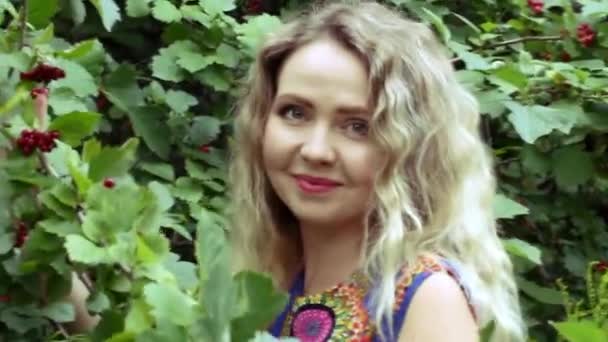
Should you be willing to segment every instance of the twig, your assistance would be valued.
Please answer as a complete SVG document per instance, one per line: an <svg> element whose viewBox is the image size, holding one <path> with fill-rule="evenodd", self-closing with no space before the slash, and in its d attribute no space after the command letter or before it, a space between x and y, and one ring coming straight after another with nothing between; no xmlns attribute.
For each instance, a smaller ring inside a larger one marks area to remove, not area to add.
<svg viewBox="0 0 608 342"><path fill-rule="evenodd" d="M28 19L29 3L28 5L29 0L23 0L22 13L20 19L20 31L19 50L20 50L24 47L25 43L25 39L27 30L27 23Z"/></svg>
<svg viewBox="0 0 608 342"><path fill-rule="evenodd" d="M52 323L61 334L66 338L70 337L70 335L62 324L59 323L52 320L50 320Z"/></svg>
<svg viewBox="0 0 608 342"><path fill-rule="evenodd" d="M559 35L556 35L552 36L529 36L516 38L509 40L508 40L485 46L483 47L486 48L493 48L497 47L510 45L523 42L530 41L554 41L561 40L564 38L563 37Z"/></svg>

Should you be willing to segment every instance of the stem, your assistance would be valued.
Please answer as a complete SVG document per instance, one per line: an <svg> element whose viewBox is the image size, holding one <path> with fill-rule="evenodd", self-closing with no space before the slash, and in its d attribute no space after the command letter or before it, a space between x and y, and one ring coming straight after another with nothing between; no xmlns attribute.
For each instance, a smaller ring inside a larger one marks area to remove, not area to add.
<svg viewBox="0 0 608 342"><path fill-rule="evenodd" d="M18 48L20 50L24 47L25 43L25 39L27 31L28 12L29 4L29 0L23 0L23 4L22 11L20 19L20 39Z"/></svg>
<svg viewBox="0 0 608 342"><path fill-rule="evenodd" d="M554 41L561 40L564 38L563 37L559 35L555 35L553 36L531 36L521 37L500 42L486 46L484 47L487 48L493 48L502 46L506 46L518 43L529 41Z"/></svg>

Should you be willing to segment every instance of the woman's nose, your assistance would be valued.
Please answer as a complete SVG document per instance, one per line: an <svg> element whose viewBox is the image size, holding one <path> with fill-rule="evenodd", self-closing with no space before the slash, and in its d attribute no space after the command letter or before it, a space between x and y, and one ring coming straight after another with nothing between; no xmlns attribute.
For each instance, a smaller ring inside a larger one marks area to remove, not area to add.
<svg viewBox="0 0 608 342"><path fill-rule="evenodd" d="M312 128L304 138L305 138L300 151L302 158L307 161L314 164L331 164L335 161L336 155L335 149L332 143L331 138L330 129L322 126L319 126Z"/></svg>

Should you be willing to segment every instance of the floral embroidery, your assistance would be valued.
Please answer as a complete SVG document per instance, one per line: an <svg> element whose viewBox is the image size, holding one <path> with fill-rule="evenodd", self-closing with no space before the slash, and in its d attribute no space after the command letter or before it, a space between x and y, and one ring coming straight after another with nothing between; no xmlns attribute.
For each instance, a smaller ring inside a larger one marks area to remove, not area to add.
<svg viewBox="0 0 608 342"><path fill-rule="evenodd" d="M332 309L322 304L310 304L300 307L293 317L292 330L291 335L298 338L301 342L323 342L328 340L335 325L335 315Z"/></svg>
<svg viewBox="0 0 608 342"><path fill-rule="evenodd" d="M284 323L281 335L295 337L304 342L371 342L376 332L376 326L371 322L369 314L365 306L365 298L371 286L371 282L360 272L356 272L348 281L342 282L326 291L312 295L295 297ZM407 290L416 275L425 272L435 273L447 270L437 257L427 255L419 258L418 262L412 267L403 269L396 289L394 311L398 310L406 296Z"/></svg>

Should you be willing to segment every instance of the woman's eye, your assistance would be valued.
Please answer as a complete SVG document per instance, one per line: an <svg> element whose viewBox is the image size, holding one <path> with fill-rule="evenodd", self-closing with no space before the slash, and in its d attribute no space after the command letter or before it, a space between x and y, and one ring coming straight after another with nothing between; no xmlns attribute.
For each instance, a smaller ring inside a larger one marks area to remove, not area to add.
<svg viewBox="0 0 608 342"><path fill-rule="evenodd" d="M347 129L351 132L355 134L360 137L365 137L368 135L369 131L369 126L367 122L360 120L356 120L358 121L353 121L348 123L347 125Z"/></svg>
<svg viewBox="0 0 608 342"><path fill-rule="evenodd" d="M288 105L283 107L279 110L279 115L283 117L288 120L298 121L304 119L305 115L304 111L300 108L296 106L292 105Z"/></svg>

